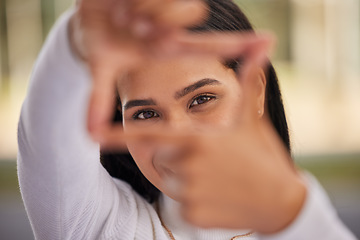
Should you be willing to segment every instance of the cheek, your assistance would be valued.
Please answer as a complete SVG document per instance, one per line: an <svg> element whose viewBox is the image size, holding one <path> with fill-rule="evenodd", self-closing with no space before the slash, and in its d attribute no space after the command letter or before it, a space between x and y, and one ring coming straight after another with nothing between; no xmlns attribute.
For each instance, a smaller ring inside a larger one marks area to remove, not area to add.
<svg viewBox="0 0 360 240"><path fill-rule="evenodd" d="M238 83L237 83L232 86L222 104L221 112L220 116L222 117L219 120L219 124L224 127L231 127L235 125L236 125L237 121L241 115L242 113L243 98L242 89Z"/></svg>
<svg viewBox="0 0 360 240"><path fill-rule="evenodd" d="M145 141L128 141L126 145L127 145L128 150L138 167L142 173L152 184L158 188L162 187L161 186L161 179L159 174L154 167L153 158L156 148L154 142L150 140ZM124 132L130 132L138 129L138 127L125 119L123 121Z"/></svg>
<svg viewBox="0 0 360 240"><path fill-rule="evenodd" d="M214 126L221 128L230 128L235 125L237 117L237 116L241 110L241 105L235 103L235 99L230 100L232 101L228 101L224 102L223 106L212 113L209 119L211 125Z"/></svg>
<svg viewBox="0 0 360 240"><path fill-rule="evenodd" d="M242 112L242 99L240 89L235 90L231 90L227 92L219 102L214 109L199 115L199 120L197 124L205 124L212 128L230 128L235 125L238 119Z"/></svg>
<svg viewBox="0 0 360 240"><path fill-rule="evenodd" d="M144 176L156 187L161 191L163 192L167 189L164 189L164 182L160 174L154 166L153 160L153 156L156 148L153 143L147 142L133 142L127 144L128 148L129 151L138 167Z"/></svg>
<svg viewBox="0 0 360 240"><path fill-rule="evenodd" d="M153 168L152 158L154 151L155 147L150 143L144 142L137 142L134 141L127 143L127 145L129 152L133 158L135 162L143 174L149 181L153 182L153 178L156 177L156 173L154 167Z"/></svg>

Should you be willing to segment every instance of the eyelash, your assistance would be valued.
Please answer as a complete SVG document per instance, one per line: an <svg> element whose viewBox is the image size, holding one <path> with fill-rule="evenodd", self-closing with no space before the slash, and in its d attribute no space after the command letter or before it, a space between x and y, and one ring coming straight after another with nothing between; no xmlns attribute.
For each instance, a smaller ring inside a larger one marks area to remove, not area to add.
<svg viewBox="0 0 360 240"><path fill-rule="evenodd" d="M216 99L216 96L213 95L208 93L204 93L206 94L201 94L196 96L192 99L190 104L189 105L189 109L195 106L201 105L206 103L212 100ZM201 103L197 103L196 105L192 105L194 102L200 98L201 98L204 97L208 99L205 102Z"/></svg>
<svg viewBox="0 0 360 240"><path fill-rule="evenodd" d="M143 109L138 111L131 117L135 120L147 120L156 117L156 118L159 117L159 114L157 113L152 109ZM216 99L217 98L213 95L207 94L200 94L202 95L195 96L191 101L191 102L188 107L189 109L206 103L212 100ZM147 118L139 118L140 115L145 113L149 113L150 111L154 116ZM198 103L194 105L193 105L195 101L197 101L201 98L206 98L206 100L202 103Z"/></svg>
<svg viewBox="0 0 360 240"><path fill-rule="evenodd" d="M149 109L144 109L137 111L132 117L133 120L146 120L151 118L139 118L140 115L146 113L151 112L155 115L157 115L154 117L159 117L159 114L154 111L155 110Z"/></svg>

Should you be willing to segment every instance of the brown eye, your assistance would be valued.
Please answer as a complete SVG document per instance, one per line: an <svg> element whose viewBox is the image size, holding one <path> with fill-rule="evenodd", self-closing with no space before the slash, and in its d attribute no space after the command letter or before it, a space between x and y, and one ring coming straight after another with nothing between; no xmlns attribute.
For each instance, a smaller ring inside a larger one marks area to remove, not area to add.
<svg viewBox="0 0 360 240"><path fill-rule="evenodd" d="M195 106L203 104L212 100L215 99L215 96L203 95L196 97L192 102L189 107L190 108L194 107Z"/></svg>
<svg viewBox="0 0 360 240"><path fill-rule="evenodd" d="M158 117L160 116L154 111L150 110L145 110L147 111L140 111L135 114L134 113L133 119L138 120L145 120Z"/></svg>

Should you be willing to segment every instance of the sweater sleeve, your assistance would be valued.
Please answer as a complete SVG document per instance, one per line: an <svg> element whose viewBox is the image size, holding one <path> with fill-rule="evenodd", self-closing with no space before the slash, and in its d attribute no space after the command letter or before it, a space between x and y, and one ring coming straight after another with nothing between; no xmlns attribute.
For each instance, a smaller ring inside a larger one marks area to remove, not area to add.
<svg viewBox="0 0 360 240"><path fill-rule="evenodd" d="M272 235L265 235L259 236L259 240L317 240L321 239L332 240L356 240L357 238L347 229L338 216L327 195L322 187L313 176L305 172L304 177L307 184L308 192L307 197L301 211L292 224L282 231Z"/></svg>
<svg viewBox="0 0 360 240"><path fill-rule="evenodd" d="M24 202L36 239L98 239L101 232L106 230L107 221L110 217L113 224L121 224L130 213L128 209L135 209L125 205L131 202L126 194L119 194L119 186L130 191L128 186L124 183L116 184L101 165L99 158L99 146L91 140L86 129L86 121L87 107L91 84L90 75L85 65L73 55L69 46L68 33L68 23L73 11L69 11L62 16L55 26L47 39L34 67L29 86L27 96L23 104L18 129L18 171L20 187ZM122 210L120 218L114 210L119 208L120 202L122 204Z"/></svg>

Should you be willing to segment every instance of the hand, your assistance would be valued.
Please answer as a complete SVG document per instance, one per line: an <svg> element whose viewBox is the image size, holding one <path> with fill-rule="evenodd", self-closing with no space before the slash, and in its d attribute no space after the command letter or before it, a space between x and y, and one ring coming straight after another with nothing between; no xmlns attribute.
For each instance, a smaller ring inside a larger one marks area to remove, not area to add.
<svg viewBox="0 0 360 240"><path fill-rule="evenodd" d="M115 108L114 103L115 87L117 79L138 66L143 65L152 58L167 58L187 54L216 54L221 57L233 57L246 52L250 53L268 44L268 37L259 37L252 34L241 34L237 33L229 34L190 34L184 29L189 26L200 23L206 16L206 8L201 0L190 1L170 0L138 0L134 1L118 0L106 0L102 1L92 0L80 0L78 4L78 9L70 22L70 39L74 50L80 58L84 59L89 65L93 79L93 87L89 106L88 121L88 129L94 139L101 142L103 146L115 144L110 136L114 136L123 143L123 134L121 126L112 126L112 115ZM187 18L182 17L186 11Z"/></svg>
<svg viewBox="0 0 360 240"><path fill-rule="evenodd" d="M184 215L189 221L201 226L233 227L250 228L260 232L273 232L279 230L291 222L303 204L305 188L298 175L289 162L289 156L267 118L259 121L256 114L257 110L252 104L254 88L251 81L252 66L259 67L266 57L270 41L268 36L259 37L252 34L190 34L184 31L185 27L199 22L205 14L203 2L197 1L157 0L139 0L135 1L115 0L82 0L71 22L71 41L75 51L89 64L93 78L93 89L89 108L88 127L92 136L104 146L113 147L123 147L125 140L151 137L163 141L184 141L191 142L193 151L189 158L179 164L183 178L183 190L180 194L184 202ZM210 136L181 137L170 134L160 136L158 132L152 133L135 133L124 135L121 126L111 127L111 120L114 107L113 98L117 78L143 64L153 57L175 57L184 54L215 54L220 57L231 58L244 54L249 65L243 67L241 75L245 98L242 114L234 131L227 134L223 133ZM191 10L193 18L187 20L180 16L184 9Z"/></svg>
<svg viewBox="0 0 360 240"><path fill-rule="evenodd" d="M261 118L258 113L258 108L255 100L258 95L258 87L255 80L256 65L254 65L248 78L239 80L242 87L242 103L235 126L226 131L222 129L218 132L211 128L202 135L186 139L183 143L189 151L181 158L175 159L173 169L177 169L176 174L180 183L180 188L175 194L183 204L183 214L188 221L201 227L248 228L261 233L274 233L289 225L298 214L304 202L306 191L305 186L291 162L290 156L266 115Z"/></svg>
<svg viewBox="0 0 360 240"><path fill-rule="evenodd" d="M141 64L145 64L153 54L157 54L156 49L159 49L167 45L171 37L184 27L194 24L204 17L204 4L200 1L181 1L139 0L134 1L118 0L106 0L102 1L92 0L82 0L78 2L78 9L71 22L71 41L75 52L89 64L93 78L93 89L90 104L88 123L88 127L93 136L104 126L109 123L114 109L113 97L115 88L115 82L117 78ZM188 18L180 18L180 12L186 11L190 13Z"/></svg>

